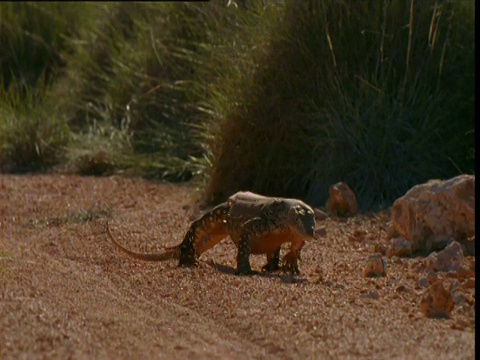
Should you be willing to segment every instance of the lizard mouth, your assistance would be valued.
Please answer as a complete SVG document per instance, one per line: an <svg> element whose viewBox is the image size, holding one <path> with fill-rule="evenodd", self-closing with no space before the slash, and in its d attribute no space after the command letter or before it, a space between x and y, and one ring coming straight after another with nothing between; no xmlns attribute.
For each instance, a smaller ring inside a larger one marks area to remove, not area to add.
<svg viewBox="0 0 480 360"><path fill-rule="evenodd" d="M311 241L315 239L315 233L314 229L310 229L306 230L304 229L300 229L296 228L294 231L299 235L296 236L299 236L305 240L306 241Z"/></svg>

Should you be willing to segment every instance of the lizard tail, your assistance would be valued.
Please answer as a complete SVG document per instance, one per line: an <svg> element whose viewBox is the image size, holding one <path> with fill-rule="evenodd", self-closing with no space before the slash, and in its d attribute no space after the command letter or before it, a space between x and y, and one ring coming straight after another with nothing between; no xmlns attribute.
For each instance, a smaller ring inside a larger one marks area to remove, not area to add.
<svg viewBox="0 0 480 360"><path fill-rule="evenodd" d="M106 234L107 236L119 250L136 259L147 261L164 261L172 259L178 259L180 256L180 247L179 245L172 247L166 249L166 251L159 253L138 253L127 249L117 242L111 233L107 221L106 224Z"/></svg>

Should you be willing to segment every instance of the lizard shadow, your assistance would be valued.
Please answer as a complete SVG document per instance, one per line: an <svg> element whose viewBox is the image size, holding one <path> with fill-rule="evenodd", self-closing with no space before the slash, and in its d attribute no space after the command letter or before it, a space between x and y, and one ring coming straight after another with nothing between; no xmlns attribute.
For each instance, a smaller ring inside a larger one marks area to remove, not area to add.
<svg viewBox="0 0 480 360"><path fill-rule="evenodd" d="M288 283L306 283L307 281L306 279L300 278L288 273L284 273L280 271L275 272L259 271L253 271L253 273L247 276L256 276L266 278L279 278L281 282ZM215 269L220 272L225 274L232 275L236 275L236 269L232 267L220 264L211 261L207 263L207 264Z"/></svg>

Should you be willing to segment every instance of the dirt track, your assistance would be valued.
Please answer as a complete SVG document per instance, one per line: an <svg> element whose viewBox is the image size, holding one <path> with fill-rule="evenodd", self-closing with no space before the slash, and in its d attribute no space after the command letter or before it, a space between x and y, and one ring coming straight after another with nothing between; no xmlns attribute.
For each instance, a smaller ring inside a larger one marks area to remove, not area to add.
<svg viewBox="0 0 480 360"><path fill-rule="evenodd" d="M133 260L118 252L104 235L104 223L108 219L114 236L131 249L139 251L154 251L180 242L190 222L197 213L194 188L187 186L157 184L142 180L115 178L85 178L73 176L22 176L0 175L1 244L0 253L1 290L0 313L0 355L1 359L36 358L210 359L403 358L434 359L474 359L475 331L474 289L469 289L473 302L455 307L451 319L426 319L420 311L419 302L425 289L418 284L422 274L414 269L421 259L388 260L387 277L367 278L363 276L364 259L372 253L371 245L384 239L386 216L352 218L347 221L327 218L316 225L325 228L326 234L304 248L298 277L276 273L243 277L235 276L235 247L227 240L204 255L198 269L177 268L175 261L149 263ZM266 259L254 255L251 267L259 269ZM441 273L448 287L454 279Z"/></svg>

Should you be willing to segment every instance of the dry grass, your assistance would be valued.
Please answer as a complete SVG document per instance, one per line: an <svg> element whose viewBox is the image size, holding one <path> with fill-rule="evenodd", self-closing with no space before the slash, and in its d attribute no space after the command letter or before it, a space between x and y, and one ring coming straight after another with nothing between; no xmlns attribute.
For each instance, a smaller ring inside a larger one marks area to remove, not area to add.
<svg viewBox="0 0 480 360"><path fill-rule="evenodd" d="M1 207L1 248L0 355L1 359L18 358L214 358L253 359L278 357L283 358L373 358L474 359L474 289L465 290L469 301L455 308L451 319L424 319L419 306L424 288L418 284L424 274L415 270L420 259L402 259L388 262L387 277L363 278L364 259L371 254L371 247L384 239L387 216L357 217L344 221L329 218L317 224L326 228L326 235L305 247L300 265L301 276L295 278L277 273L243 277L234 276L235 248L227 240L205 254L199 267L192 269L176 268L176 262L148 263L131 260L118 252L104 237L104 222L109 219L114 234L131 249L149 251L180 242L197 208L194 190L189 186L168 185L133 179L62 176L0 176ZM265 259L254 256L252 267L259 268ZM440 274L448 287L456 279Z"/></svg>

